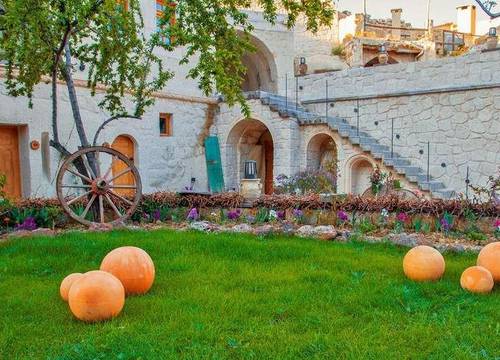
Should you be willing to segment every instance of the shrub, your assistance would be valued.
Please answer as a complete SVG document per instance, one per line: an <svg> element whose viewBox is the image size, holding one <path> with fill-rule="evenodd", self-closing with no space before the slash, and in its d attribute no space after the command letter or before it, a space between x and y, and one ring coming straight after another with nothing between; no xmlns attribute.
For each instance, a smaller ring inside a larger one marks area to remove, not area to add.
<svg viewBox="0 0 500 360"><path fill-rule="evenodd" d="M277 194L309 194L332 193L336 193L337 183L337 179L336 170L332 170L328 171L326 170L308 171L300 172L291 177L281 174L276 179L274 189Z"/></svg>
<svg viewBox="0 0 500 360"><path fill-rule="evenodd" d="M345 55L345 48L341 43L340 45L334 46L332 49L332 55L337 56L344 57Z"/></svg>
<svg viewBox="0 0 500 360"><path fill-rule="evenodd" d="M373 223L369 217L364 217L354 225L355 230L361 233L362 234L367 234L376 230L377 226Z"/></svg>

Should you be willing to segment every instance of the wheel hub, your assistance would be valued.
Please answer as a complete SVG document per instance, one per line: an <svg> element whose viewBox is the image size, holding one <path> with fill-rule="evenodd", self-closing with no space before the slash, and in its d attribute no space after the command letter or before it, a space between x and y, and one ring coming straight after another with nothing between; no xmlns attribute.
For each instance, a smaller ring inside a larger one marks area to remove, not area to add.
<svg viewBox="0 0 500 360"><path fill-rule="evenodd" d="M108 183L105 179L101 178L96 178L98 179L93 180L91 184L92 190L95 193L99 195L105 195L108 189Z"/></svg>

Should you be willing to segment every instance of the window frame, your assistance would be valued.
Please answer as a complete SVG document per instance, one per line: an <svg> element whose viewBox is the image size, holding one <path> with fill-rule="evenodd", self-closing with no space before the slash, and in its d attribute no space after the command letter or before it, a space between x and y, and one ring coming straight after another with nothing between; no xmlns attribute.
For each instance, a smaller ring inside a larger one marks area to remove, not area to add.
<svg viewBox="0 0 500 360"><path fill-rule="evenodd" d="M155 3L155 10L156 30L159 31L160 29L160 25L158 24L159 20L163 17L164 12L163 10L159 10L159 6L163 8L163 9L166 7L170 7L174 8L176 7L176 3L172 1L168 0L156 0ZM164 36L161 37L162 42L167 45L171 45L174 40L174 38L171 34L168 38L168 39ZM169 26L174 26L176 22L176 18L175 11L170 19Z"/></svg>
<svg viewBox="0 0 500 360"><path fill-rule="evenodd" d="M158 122L159 120L159 132L161 137L172 137L173 135L173 114L171 113L159 113ZM165 130L166 131L162 132L162 121L166 122L165 123Z"/></svg>

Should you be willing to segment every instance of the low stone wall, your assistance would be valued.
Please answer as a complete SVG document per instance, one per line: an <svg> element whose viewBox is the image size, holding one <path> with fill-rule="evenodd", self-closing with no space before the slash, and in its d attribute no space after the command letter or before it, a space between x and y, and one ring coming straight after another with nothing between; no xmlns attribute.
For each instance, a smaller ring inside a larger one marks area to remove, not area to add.
<svg viewBox="0 0 500 360"><path fill-rule="evenodd" d="M500 51L492 51L426 62L390 65L372 68L353 69L322 76L309 76L299 79L303 90L299 95L303 103L313 111L325 114L325 87L328 80L329 97L329 114L347 119L349 123L356 126L358 122L358 116L355 110L359 105L359 127L386 145L394 147L394 151L409 159L412 163L426 170L429 159L430 174L457 192L464 192L468 167L472 185L485 185L489 176L495 174L500 164Z"/></svg>

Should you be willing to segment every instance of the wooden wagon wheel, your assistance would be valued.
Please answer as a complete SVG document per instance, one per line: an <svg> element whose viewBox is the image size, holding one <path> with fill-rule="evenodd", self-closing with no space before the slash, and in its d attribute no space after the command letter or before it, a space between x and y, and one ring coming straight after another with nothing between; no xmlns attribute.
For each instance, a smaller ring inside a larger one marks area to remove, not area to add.
<svg viewBox="0 0 500 360"><path fill-rule="evenodd" d="M122 223L132 215L140 202L142 189L140 176L138 171L131 160L121 153L113 149L105 147L89 147L80 150L69 156L63 163L58 173L56 182L57 196L63 208L71 218L84 225L101 224L105 223L113 225Z"/></svg>

